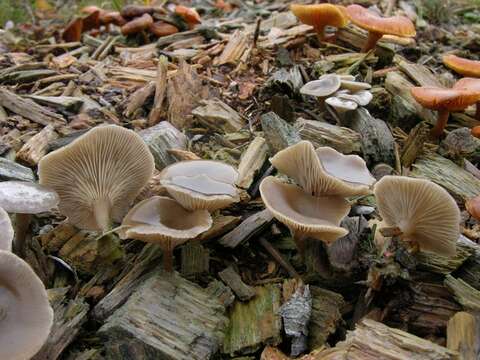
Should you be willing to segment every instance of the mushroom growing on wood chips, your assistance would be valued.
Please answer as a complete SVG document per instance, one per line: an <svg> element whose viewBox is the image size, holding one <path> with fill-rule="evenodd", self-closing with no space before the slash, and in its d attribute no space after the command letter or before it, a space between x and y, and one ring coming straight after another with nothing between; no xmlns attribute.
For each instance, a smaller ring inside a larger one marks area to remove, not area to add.
<svg viewBox="0 0 480 360"><path fill-rule="evenodd" d="M190 160L175 163L167 167L161 172L159 177L162 184L171 196L181 204L185 208L189 210L205 209L211 211L224 208L234 203L239 201L239 194L235 184L238 177L238 172L231 166L217 161L209 160Z"/></svg>
<svg viewBox="0 0 480 360"><path fill-rule="evenodd" d="M367 41L362 49L362 52L366 52L374 48L383 35L393 35L401 37L413 37L417 34L414 25L411 20L406 17L398 16L384 18L369 10L359 5L354 4L347 7L346 12L352 23L368 31L368 37Z"/></svg>
<svg viewBox="0 0 480 360"><path fill-rule="evenodd" d="M340 237L347 235L348 231L339 225L341 221L349 212L350 206L346 200L338 196L314 196L307 193L298 186L284 183L274 177L270 176L262 180L260 187L260 191L262 199L266 207L272 214L275 218L287 226L290 230L300 252L303 253L304 247L304 240L307 238L312 238L320 240L330 244Z"/></svg>
<svg viewBox="0 0 480 360"><path fill-rule="evenodd" d="M348 24L349 20L345 13L343 6L338 6L330 4L313 4L311 5L291 4L290 9L297 18L303 23L314 27L314 29L320 41L325 41L325 27L330 26L338 28L343 28Z"/></svg>
<svg viewBox="0 0 480 360"><path fill-rule="evenodd" d="M19 257L8 251L0 250L0 359L11 360L27 360L33 357L40 349L47 339L53 322L53 311L50 305L44 285L29 265Z"/></svg>
<svg viewBox="0 0 480 360"><path fill-rule="evenodd" d="M142 32L143 31L149 29L149 28L153 23L153 18L147 13L146 13L141 16L133 19L125 24L121 27L121 31L123 35L130 35Z"/></svg>
<svg viewBox="0 0 480 360"><path fill-rule="evenodd" d="M462 75L472 77L480 77L480 61L472 60L464 58L451 54L445 54L442 58L444 65L449 68Z"/></svg>
<svg viewBox="0 0 480 360"><path fill-rule="evenodd" d="M466 77L468 78L463 78L456 82L453 87L455 89L462 89L474 91L480 91L480 79L476 78L472 78ZM476 102L476 109L475 118L480 121L480 100Z"/></svg>
<svg viewBox="0 0 480 360"><path fill-rule="evenodd" d="M125 217L118 231L119 235L123 238L130 238L148 242L156 243L163 249L165 270L171 272L173 269L173 251L175 247L183 243L196 237L210 228L212 224L212 220L210 215L207 210L201 210L189 211L184 208L174 200L166 197L155 196L139 203L131 209Z"/></svg>
<svg viewBox="0 0 480 360"><path fill-rule="evenodd" d="M40 183L54 189L60 197L59 209L62 214L68 217L70 222L81 229L107 231L110 227L112 218L117 222L121 222L130 205L152 176L154 168L154 159L147 146L136 132L114 125L107 125L94 128L68 145L53 152L43 157L39 164L39 175Z"/></svg>
<svg viewBox="0 0 480 360"><path fill-rule="evenodd" d="M460 218L460 212L455 201L445 189L430 181L422 179L416 179L400 176L384 176L375 186L374 191L379 212L386 226L397 229L400 238L423 251L435 253L444 256L454 256L456 252L456 243L460 234L459 228Z"/></svg>
<svg viewBox="0 0 480 360"><path fill-rule="evenodd" d="M318 80L314 80L307 83L300 88L300 93L316 97L323 98L328 96L336 92L340 88L341 84L341 78L336 74L327 74L321 76Z"/></svg>
<svg viewBox="0 0 480 360"><path fill-rule="evenodd" d="M364 160L360 157L356 155L344 155L329 147L321 147L315 150L312 144L308 141L301 141L279 152L269 160L276 169L294 179L307 193L317 196L329 196L336 195L344 197L359 195L364 195L370 193L370 186L374 184L375 179L369 172Z"/></svg>

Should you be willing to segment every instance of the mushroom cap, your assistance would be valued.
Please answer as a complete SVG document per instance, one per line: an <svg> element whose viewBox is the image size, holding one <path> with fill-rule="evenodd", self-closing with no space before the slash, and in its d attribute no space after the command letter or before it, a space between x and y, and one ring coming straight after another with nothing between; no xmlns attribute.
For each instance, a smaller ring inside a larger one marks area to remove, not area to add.
<svg viewBox="0 0 480 360"><path fill-rule="evenodd" d="M313 238L329 243L348 234L349 231L339 226L340 222L350 212L350 206L346 200L341 197L335 196L331 196L319 197L308 194L296 185L286 184L272 176L269 176L262 180L260 187L260 194L265 205L275 218L287 226L291 231L293 235L307 236Z"/></svg>
<svg viewBox="0 0 480 360"><path fill-rule="evenodd" d="M11 247L14 236L14 231L8 213L4 209L0 207L0 250L11 251Z"/></svg>
<svg viewBox="0 0 480 360"><path fill-rule="evenodd" d="M480 138L480 126L475 126L471 128L471 135L477 138Z"/></svg>
<svg viewBox="0 0 480 360"><path fill-rule="evenodd" d="M197 24L201 24L201 20L200 16L197 11L193 8L188 7L180 5L176 5L175 8L174 12L185 20L185 22L191 25Z"/></svg>
<svg viewBox="0 0 480 360"><path fill-rule="evenodd" d="M57 205L59 201L59 197L56 192L49 188L35 183L18 181L5 181L0 183L0 207L9 213L35 214L51 210L51 209Z"/></svg>
<svg viewBox="0 0 480 360"><path fill-rule="evenodd" d="M467 77L459 80L454 84L453 89L462 89L474 91L480 91L480 78L475 78Z"/></svg>
<svg viewBox="0 0 480 360"><path fill-rule="evenodd" d="M23 360L29 359L35 355L47 340L53 321L53 311L50 306L44 285L29 265L23 260L9 251L0 250L0 359Z"/></svg>
<svg viewBox="0 0 480 360"><path fill-rule="evenodd" d="M394 35L404 37L414 37L416 33L415 27L411 20L406 17L401 16L387 17L385 18L378 15L359 5L353 4L355 5L349 5L346 9L347 14L352 22L359 27L372 32L383 34Z"/></svg>
<svg viewBox="0 0 480 360"><path fill-rule="evenodd" d="M95 11L93 12L92 12L84 18L83 19L83 25L82 32L85 32L94 29L98 29L100 26L100 11Z"/></svg>
<svg viewBox="0 0 480 360"><path fill-rule="evenodd" d="M122 223L125 228L119 231L119 235L123 238L131 238L147 242L154 242L158 243L171 241L174 246L178 245L196 237L209 229L212 225L212 220L210 215L207 210L201 210L189 211L185 209L178 203L174 200L166 197L156 196L143 200L132 208L125 217Z"/></svg>
<svg viewBox="0 0 480 360"><path fill-rule="evenodd" d="M331 106L338 112L341 113L348 111L354 110L358 107L358 103L354 101L338 97L330 97L325 100L326 101L324 102Z"/></svg>
<svg viewBox="0 0 480 360"><path fill-rule="evenodd" d="M456 244L459 234L460 212L456 203L447 191L438 185L428 180L386 175L373 187L379 212L387 226L394 226L400 228L406 241L414 241L419 245L421 250L445 256L453 256L456 251Z"/></svg>
<svg viewBox="0 0 480 360"><path fill-rule="evenodd" d="M170 35L178 32L179 30L177 27L171 24L162 21L158 21L150 25L149 30L151 33L158 37L160 37Z"/></svg>
<svg viewBox="0 0 480 360"><path fill-rule="evenodd" d="M330 4L315 4L311 5L291 4L290 9L297 18L303 23L315 27L332 26L337 28L341 28L347 25L349 21L348 18L342 9L338 6Z"/></svg>
<svg viewBox="0 0 480 360"><path fill-rule="evenodd" d="M434 110L439 110L443 109L451 111L460 111L480 100L480 91L474 91L463 89L450 89L434 87L411 87L411 93L417 102L421 104L423 107Z"/></svg>
<svg viewBox="0 0 480 360"><path fill-rule="evenodd" d="M120 13L122 17L127 18L133 18L140 17L145 14L151 14L155 11L154 7L146 5L126 5L121 9Z"/></svg>
<svg viewBox="0 0 480 360"><path fill-rule="evenodd" d="M327 74L322 76L317 80L311 81L302 86L300 93L307 95L318 97L325 97L330 95L336 92L340 88L341 84L341 80L339 76L335 74Z"/></svg>
<svg viewBox="0 0 480 360"><path fill-rule="evenodd" d="M81 18L75 18L67 25L62 34L62 39L66 42L75 42L80 41L83 29L83 19Z"/></svg>
<svg viewBox="0 0 480 360"><path fill-rule="evenodd" d="M120 12L116 11L105 11L102 13L100 13L100 21L101 23L106 25L111 23L118 26L122 26L126 24L127 20L121 16Z"/></svg>
<svg viewBox="0 0 480 360"><path fill-rule="evenodd" d="M129 35L137 33L147 29L153 24L153 18L147 13L146 13L141 16L133 19L122 26L121 27L121 31L123 35Z"/></svg>
<svg viewBox="0 0 480 360"><path fill-rule="evenodd" d="M469 214L475 219L480 221L480 196L475 196L475 197L468 199L465 203L465 207Z"/></svg>
<svg viewBox="0 0 480 360"><path fill-rule="evenodd" d="M60 197L59 209L61 213L68 217L71 223L82 229L93 230L105 230L109 227L111 219L120 222L133 201L152 176L154 168L154 159L147 146L136 132L114 125L107 125L93 128L70 144L51 153L42 158L39 164L39 172L40 183L54 189Z"/></svg>
<svg viewBox="0 0 480 360"><path fill-rule="evenodd" d="M346 80L342 79L341 82L341 86L339 86L343 89L347 89L351 91L355 92L363 90L367 90L371 89L371 85L369 83L363 82L359 82L352 80Z"/></svg>
<svg viewBox="0 0 480 360"><path fill-rule="evenodd" d="M328 147L321 147L315 150L312 144L308 141L301 141L296 144L280 151L273 157L270 160L273 166L278 170L292 178L308 193L317 196L333 195L346 197L351 196L368 194L370 192L369 188L376 180L369 172L364 160L360 157L356 155L344 155L333 149Z"/></svg>
<svg viewBox="0 0 480 360"><path fill-rule="evenodd" d="M348 93L342 93L336 92L335 96L341 99L348 100L356 102L359 106L364 106L368 105L373 98L373 96L370 91L365 90L361 90L352 94Z"/></svg>
<svg viewBox="0 0 480 360"><path fill-rule="evenodd" d="M480 77L480 61L472 60L464 58L451 54L447 54L442 57L442 60L445 66L455 71L456 72L465 76Z"/></svg>
<svg viewBox="0 0 480 360"><path fill-rule="evenodd" d="M189 210L205 209L211 211L227 207L233 203L239 201L239 195L235 183L238 177L238 172L231 166L217 161L207 160L190 160L175 163L167 167L160 173L159 177L161 183L172 197L176 200L185 208Z"/></svg>

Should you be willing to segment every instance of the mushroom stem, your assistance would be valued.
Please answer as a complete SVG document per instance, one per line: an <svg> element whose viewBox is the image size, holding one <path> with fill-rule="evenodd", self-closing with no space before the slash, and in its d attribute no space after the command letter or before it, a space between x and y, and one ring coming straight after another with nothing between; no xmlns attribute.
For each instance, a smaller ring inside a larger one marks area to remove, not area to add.
<svg viewBox="0 0 480 360"><path fill-rule="evenodd" d="M382 227L384 228L380 228L379 231L384 237L393 237L402 235L403 233L401 229L397 227Z"/></svg>
<svg viewBox="0 0 480 360"><path fill-rule="evenodd" d="M102 199L97 199L93 205L93 210L96 222L99 228L105 233L110 227L110 202L104 198L100 198Z"/></svg>
<svg viewBox="0 0 480 360"><path fill-rule="evenodd" d="M25 257L25 248L26 238L31 221L31 214L27 214L17 213L15 219L15 233L14 252L19 256L23 258Z"/></svg>
<svg viewBox="0 0 480 360"><path fill-rule="evenodd" d="M325 40L325 25L318 25L314 27L314 28L316 32L319 42L324 42Z"/></svg>
<svg viewBox="0 0 480 360"><path fill-rule="evenodd" d="M437 121L435 125L432 129L431 131L431 135L435 138L437 138L441 136L442 135L447 123L449 116L449 110L443 109L442 109L438 111L438 117Z"/></svg>
<svg viewBox="0 0 480 360"><path fill-rule="evenodd" d="M302 259L304 259L305 251L305 241L307 238L307 236L305 234L297 232L294 232L292 229L291 232L295 243L298 249L300 255Z"/></svg>
<svg viewBox="0 0 480 360"><path fill-rule="evenodd" d="M375 32L370 31L368 34L368 37L366 42L361 51L362 52L366 52L374 48L379 40L383 35L383 34Z"/></svg>
<svg viewBox="0 0 480 360"><path fill-rule="evenodd" d="M163 256L163 260L164 270L169 273L173 273L173 247L171 241L167 241L165 245L163 247L162 245Z"/></svg>

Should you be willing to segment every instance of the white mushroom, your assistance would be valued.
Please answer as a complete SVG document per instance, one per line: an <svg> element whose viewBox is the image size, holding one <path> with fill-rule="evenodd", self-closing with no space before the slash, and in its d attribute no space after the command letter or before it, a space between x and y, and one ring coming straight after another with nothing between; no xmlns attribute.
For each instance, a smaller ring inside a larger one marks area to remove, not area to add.
<svg viewBox="0 0 480 360"><path fill-rule="evenodd" d="M358 107L358 103L354 101L348 100L338 97L330 97L325 100L325 104L326 103L335 109L335 111L341 114L350 111L354 110Z"/></svg>
<svg viewBox="0 0 480 360"><path fill-rule="evenodd" d="M307 83L300 89L300 93L307 95L318 97L322 98L331 95L339 89L341 84L341 80L339 76L335 74L327 74L322 76L317 80L311 81Z"/></svg>
<svg viewBox="0 0 480 360"><path fill-rule="evenodd" d="M337 97L343 100L353 101L357 103L357 104L361 106L365 106L368 105L371 100L372 100L373 96L369 91L365 90L361 90L352 94L348 93L340 93L340 91L339 91L334 95Z"/></svg>
<svg viewBox="0 0 480 360"><path fill-rule="evenodd" d="M9 216L7 212L0 207L0 250L11 251L11 247L14 235L13 228Z"/></svg>
<svg viewBox="0 0 480 360"><path fill-rule="evenodd" d="M341 83L341 88L343 89L347 89L353 92L356 92L362 90L367 90L371 88L371 86L369 83L352 81L346 80L342 80Z"/></svg>

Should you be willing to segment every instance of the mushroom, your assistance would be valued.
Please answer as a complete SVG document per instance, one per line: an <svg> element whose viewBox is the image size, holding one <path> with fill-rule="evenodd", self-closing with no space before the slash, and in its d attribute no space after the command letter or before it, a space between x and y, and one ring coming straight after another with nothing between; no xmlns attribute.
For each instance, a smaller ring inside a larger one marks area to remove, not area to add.
<svg viewBox="0 0 480 360"><path fill-rule="evenodd" d="M94 11L84 18L83 19L83 23L82 32L90 31L90 30L94 29L98 29L100 26L100 11Z"/></svg>
<svg viewBox="0 0 480 360"><path fill-rule="evenodd" d="M344 100L348 100L356 102L359 106L364 106L368 105L373 98L373 95L368 91L364 90L360 90L352 94L348 93L343 93L338 92L333 95L337 97Z"/></svg>
<svg viewBox="0 0 480 360"><path fill-rule="evenodd" d="M193 29L196 24L200 24L201 23L201 19L197 11L193 8L186 7L181 5L176 5L175 8L174 13L182 18L188 25L190 29Z"/></svg>
<svg viewBox="0 0 480 360"><path fill-rule="evenodd" d="M325 100L325 103L329 105L335 109L338 113L342 114L348 111L354 110L358 107L358 103L354 101L346 99L339 97L330 97Z"/></svg>
<svg viewBox="0 0 480 360"><path fill-rule="evenodd" d="M472 217L478 221L480 221L480 195L479 197L478 195L474 197L469 199L465 202L465 207L467 211Z"/></svg>
<svg viewBox="0 0 480 360"><path fill-rule="evenodd" d="M411 20L406 17L398 16L384 18L359 5L354 4L347 7L345 11L352 22L359 27L368 31L368 37L367 41L362 49L362 52L366 52L374 48L383 35L393 35L403 37L413 37L417 34L414 25Z"/></svg>
<svg viewBox="0 0 480 360"><path fill-rule="evenodd" d="M41 348L47 339L53 322L53 311L50 306L46 290L42 282L28 264L16 255L8 251L0 250L0 358L7 360L26 360L32 358Z"/></svg>
<svg viewBox="0 0 480 360"><path fill-rule="evenodd" d="M125 18L129 19L143 16L145 14L153 14L154 10L155 10L152 6L136 5L125 5L121 10L120 15Z"/></svg>
<svg viewBox="0 0 480 360"><path fill-rule="evenodd" d="M340 88L341 84L341 79L338 75L334 74L327 74L322 76L317 80L311 81L302 86L299 93L316 97L323 98L328 96L336 92Z"/></svg>
<svg viewBox="0 0 480 360"><path fill-rule="evenodd" d="M175 247L182 244L208 230L212 225L212 220L210 215L207 210L201 210L189 211L184 208L174 200L166 197L154 196L139 203L132 208L125 217L118 231L121 238L130 238L147 242L157 243L162 249L164 256L164 266L166 271L171 272L173 269L173 251Z"/></svg>
<svg viewBox="0 0 480 360"><path fill-rule="evenodd" d="M179 31L177 27L168 23L161 21L157 21L159 22L152 23L149 28L149 31L156 36L159 37L170 35L178 32Z"/></svg>
<svg viewBox="0 0 480 360"><path fill-rule="evenodd" d="M14 236L13 228L8 213L4 209L0 207L0 250L11 251L11 247Z"/></svg>
<svg viewBox="0 0 480 360"><path fill-rule="evenodd" d="M54 189L60 197L59 209L62 214L68 217L70 222L81 229L105 231L109 229L112 219L119 223L133 201L152 176L154 168L154 159L147 146L135 132L115 125L97 126L68 145L44 156L39 163L39 175L40 183Z"/></svg>
<svg viewBox="0 0 480 360"><path fill-rule="evenodd" d="M471 128L471 135L477 138L480 138L480 126L475 126ZM477 104L477 111L478 113L478 109L479 107L477 102Z"/></svg>
<svg viewBox="0 0 480 360"><path fill-rule="evenodd" d="M416 101L426 108L438 111L438 119L432 131L432 136L439 137L443 132L447 123L449 115L451 111L459 111L463 110L467 107L474 104L480 100L480 91L474 91L462 89L449 89L434 87L411 87L411 92Z"/></svg>
<svg viewBox="0 0 480 360"><path fill-rule="evenodd" d="M332 243L337 239L346 235L348 231L339 225L341 221L349 212L350 206L346 200L338 196L324 196L320 197L310 195L296 185L286 184L274 177L270 176L262 180L260 187L260 194L265 205L275 218L287 226L290 230L300 252L303 256L304 246L304 239L311 238L323 241L328 244Z"/></svg>
<svg viewBox="0 0 480 360"><path fill-rule="evenodd" d="M120 13L116 11L113 11L109 12L105 11L102 13L100 13L100 21L103 25L108 26L109 24L113 24L120 27L126 24L127 20L126 19L122 17Z"/></svg>
<svg viewBox="0 0 480 360"><path fill-rule="evenodd" d="M211 211L227 207L233 203L239 201L239 195L235 183L238 177L238 172L231 166L217 161L209 160L190 160L175 163L165 168L159 175L160 181L170 195L185 208L189 210L205 209Z"/></svg>
<svg viewBox="0 0 480 360"><path fill-rule="evenodd" d="M83 30L83 19L81 18L75 18L69 23L65 29L62 34L62 39L66 42L76 42L80 41L82 32Z"/></svg>
<svg viewBox="0 0 480 360"><path fill-rule="evenodd" d="M480 91L480 79L466 77L468 78L463 78L456 82L453 87L455 89L462 89L474 91ZM476 102L476 109L475 118L480 121L480 100Z"/></svg>
<svg viewBox="0 0 480 360"><path fill-rule="evenodd" d="M455 201L448 192L438 185L430 181L422 179L416 179L400 176L394 176L386 175L374 186L374 192L379 212L385 224L403 240L423 251L435 253L444 256L453 256L456 252L456 245L459 235L460 212Z"/></svg>
<svg viewBox="0 0 480 360"><path fill-rule="evenodd" d="M134 19L121 26L121 31L123 35L130 35L139 33L149 28L153 23L153 18L147 13L146 13L141 16Z"/></svg>
<svg viewBox="0 0 480 360"><path fill-rule="evenodd" d="M444 65L449 68L460 74L465 76L476 77L480 77L480 61L477 61L464 58L451 54L445 54L442 58Z"/></svg>
<svg viewBox="0 0 480 360"><path fill-rule="evenodd" d="M311 5L291 4L290 9L297 18L303 23L312 26L317 34L319 41L325 41L325 27L330 26L338 28L343 28L350 22L344 12L344 8L342 7L330 4L315 4Z"/></svg>
<svg viewBox="0 0 480 360"><path fill-rule="evenodd" d="M58 204L59 198L57 194L50 189L35 183L15 181L0 182L0 207L7 212L16 214L15 219L15 251L23 256L24 253L25 240L31 220L31 215L49 211Z"/></svg>
<svg viewBox="0 0 480 360"><path fill-rule="evenodd" d="M296 144L280 151L276 155L270 159L271 164L278 170L292 178L308 193L317 196L331 196L335 195L345 197L359 195L364 195L370 192L370 186L374 184L375 179L369 172L364 160L360 157L356 155L344 155L329 147L321 147L315 150L312 144L308 141L301 141Z"/></svg>
<svg viewBox="0 0 480 360"><path fill-rule="evenodd" d="M347 89L353 92L355 92L363 90L367 90L371 89L371 85L368 83L362 82L358 82L351 80L346 80L342 79L340 88L341 87L343 89Z"/></svg>

